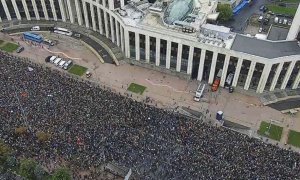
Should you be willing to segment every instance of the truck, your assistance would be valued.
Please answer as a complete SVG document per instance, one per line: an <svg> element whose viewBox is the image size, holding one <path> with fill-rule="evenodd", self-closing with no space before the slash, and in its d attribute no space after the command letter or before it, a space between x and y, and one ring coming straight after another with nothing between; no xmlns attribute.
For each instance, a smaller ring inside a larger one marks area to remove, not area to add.
<svg viewBox="0 0 300 180"><path fill-rule="evenodd" d="M213 92L217 91L220 84L220 82L222 74L222 70L221 68L218 72L216 77L212 85L211 91L212 90Z"/></svg>
<svg viewBox="0 0 300 180"><path fill-rule="evenodd" d="M194 96L194 101L199 102L201 97L203 96L203 93L206 85L203 83L204 84L200 83L196 91L195 98Z"/></svg>

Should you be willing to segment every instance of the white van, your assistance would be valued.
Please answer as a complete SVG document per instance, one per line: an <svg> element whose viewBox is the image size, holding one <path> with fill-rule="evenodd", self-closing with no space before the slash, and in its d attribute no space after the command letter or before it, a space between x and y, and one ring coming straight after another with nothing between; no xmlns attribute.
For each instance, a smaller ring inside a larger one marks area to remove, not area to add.
<svg viewBox="0 0 300 180"><path fill-rule="evenodd" d="M58 66L60 61L63 59L61 58L57 58L54 62L55 65Z"/></svg>
<svg viewBox="0 0 300 180"><path fill-rule="evenodd" d="M59 67L62 68L63 68L63 67L66 62L66 61L63 60L59 62Z"/></svg>
<svg viewBox="0 0 300 180"><path fill-rule="evenodd" d="M33 26L31 29L31 31L40 31L40 26Z"/></svg>
<svg viewBox="0 0 300 180"><path fill-rule="evenodd" d="M54 62L57 57L56 56L52 56L50 59L50 62L53 63L54 63Z"/></svg>

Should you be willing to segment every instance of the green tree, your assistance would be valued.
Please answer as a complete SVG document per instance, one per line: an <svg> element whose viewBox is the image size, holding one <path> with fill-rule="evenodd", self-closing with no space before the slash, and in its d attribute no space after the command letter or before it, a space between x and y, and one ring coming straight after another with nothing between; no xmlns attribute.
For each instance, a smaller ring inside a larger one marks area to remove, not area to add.
<svg viewBox="0 0 300 180"><path fill-rule="evenodd" d="M34 170L34 174L37 180L41 180L45 179L46 175L48 174L40 165L36 165L35 169Z"/></svg>
<svg viewBox="0 0 300 180"><path fill-rule="evenodd" d="M4 165L5 164L8 157L11 153L11 149L1 140L0 141L0 165Z"/></svg>
<svg viewBox="0 0 300 180"><path fill-rule="evenodd" d="M222 21L227 21L231 19L233 15L233 11L230 5L228 4L218 4L217 8L217 12L219 12L219 16L218 19Z"/></svg>
<svg viewBox="0 0 300 180"><path fill-rule="evenodd" d="M20 162L19 174L23 177L27 179L28 179L32 180L37 178L35 178L35 174L34 172L37 165L36 161L35 161L31 159L22 159Z"/></svg>
<svg viewBox="0 0 300 180"><path fill-rule="evenodd" d="M52 177L52 180L71 180L72 178L71 179L71 174L69 170L66 168L57 168L59 169L55 170L55 172Z"/></svg>

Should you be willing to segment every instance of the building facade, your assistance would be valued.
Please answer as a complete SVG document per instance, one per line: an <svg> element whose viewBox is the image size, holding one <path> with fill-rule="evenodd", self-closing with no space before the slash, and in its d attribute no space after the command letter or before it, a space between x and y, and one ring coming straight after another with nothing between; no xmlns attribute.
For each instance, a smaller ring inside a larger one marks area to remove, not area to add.
<svg viewBox="0 0 300 180"><path fill-rule="evenodd" d="M166 23L162 20L161 13L165 12L161 7L170 6L170 2L162 1L163 6L157 6L147 2L123 0L0 0L0 22L19 20L43 20L69 22L80 25L99 33L105 36L118 46L122 50L126 57L145 64L149 64L178 73L182 73L200 81L205 81L212 84L219 70L222 69L221 86L224 86L227 77L230 73L234 74L232 86L238 86L242 87L246 90L252 89L259 93L266 91L272 91L276 89L295 89L300 88L300 49L296 40L275 42L257 39L238 34L227 32L225 27L220 28L221 33L213 27L207 26L201 29L193 28L204 23L215 14L214 1L210 2L198 12L199 8L193 9L193 13L197 10L197 18L192 18L194 14L189 14L189 18L192 19L192 23L187 21L175 21L176 27ZM178 24L185 27L190 27L187 32L177 28ZM171 16L173 14L172 8L170 9ZM205 28L211 29L209 33ZM173 5L174 9L178 5ZM226 36L226 40L221 38Z"/></svg>

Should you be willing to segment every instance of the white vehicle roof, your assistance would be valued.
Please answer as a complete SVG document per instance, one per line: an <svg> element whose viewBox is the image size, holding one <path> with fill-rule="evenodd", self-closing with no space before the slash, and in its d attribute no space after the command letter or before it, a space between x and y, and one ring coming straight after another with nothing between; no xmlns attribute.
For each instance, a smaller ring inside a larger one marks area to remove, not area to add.
<svg viewBox="0 0 300 180"><path fill-rule="evenodd" d="M54 63L59 63L62 59L63 58L57 58Z"/></svg>
<svg viewBox="0 0 300 180"><path fill-rule="evenodd" d="M63 61L60 61L59 65L63 65L66 61L62 60Z"/></svg>
<svg viewBox="0 0 300 180"><path fill-rule="evenodd" d="M50 61L52 61L56 59L57 57L56 56L52 56L50 59Z"/></svg>

